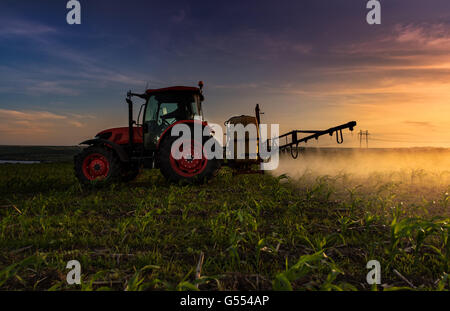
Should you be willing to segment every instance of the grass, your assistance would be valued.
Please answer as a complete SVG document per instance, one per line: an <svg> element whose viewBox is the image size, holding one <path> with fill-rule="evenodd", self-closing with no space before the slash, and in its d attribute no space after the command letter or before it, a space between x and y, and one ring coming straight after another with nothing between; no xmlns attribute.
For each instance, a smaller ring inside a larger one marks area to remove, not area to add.
<svg viewBox="0 0 450 311"><path fill-rule="evenodd" d="M100 189L85 191L76 181L70 163L28 164L0 164L0 289L29 290L221 290L391 290L401 289L422 290L449 290L449 184L439 176L432 176L420 171L405 171L374 175L364 181L345 174L333 176L317 176L305 174L296 178L266 175L247 175L233 176L229 170L223 168L218 177L205 186L181 186L168 184L157 170L148 170L135 181L128 184L116 184ZM82 264L82 285L68 285L66 281L66 263L74 258ZM372 259L380 260L382 285L372 287L366 283L367 262ZM196 276L196 269L202 252L204 259L200 277ZM433 178L434 185L425 182L427 178Z"/></svg>

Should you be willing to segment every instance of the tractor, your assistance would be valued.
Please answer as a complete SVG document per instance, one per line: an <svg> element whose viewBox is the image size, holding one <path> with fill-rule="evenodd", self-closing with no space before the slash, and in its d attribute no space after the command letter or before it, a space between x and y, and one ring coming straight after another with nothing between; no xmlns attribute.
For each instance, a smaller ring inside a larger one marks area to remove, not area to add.
<svg viewBox="0 0 450 311"><path fill-rule="evenodd" d="M233 172L242 173L256 172L250 168L263 161L259 156L251 159L247 154L245 159L226 160L206 157L202 150L205 143L208 139L214 139L214 134L203 117L202 104L204 100L203 91L203 82L199 81L198 87L178 86L156 89L148 89L142 94L128 92L126 99L128 106L128 126L108 129L100 132L92 139L84 141L79 145L88 145L81 152L74 157L74 164L75 174L82 185L105 184L115 181L130 181L136 178L143 168L159 168L163 176L171 182L180 183L201 183L207 181L216 176L222 165L227 165L233 168ZM336 133L337 142L342 143L342 129L348 128L352 131L357 122L352 121L346 124L323 131L295 131L279 136L287 141L278 147L282 151L298 151L298 144L323 135ZM200 146L200 148L187 148L188 152L183 152L183 145L175 146L178 138L171 130L178 124L184 124L190 127L201 126L203 135L199 140L193 134L188 143L193 147ZM257 128L260 121L260 109L258 104L255 109L255 116L238 116L230 118L225 124L254 124ZM137 122L133 118L133 96L144 100L140 107ZM171 151L177 147L182 157L174 157ZM297 133L308 133L313 134L303 138L299 138ZM228 142L236 144L236 137ZM339 140L339 131L341 136Z"/></svg>

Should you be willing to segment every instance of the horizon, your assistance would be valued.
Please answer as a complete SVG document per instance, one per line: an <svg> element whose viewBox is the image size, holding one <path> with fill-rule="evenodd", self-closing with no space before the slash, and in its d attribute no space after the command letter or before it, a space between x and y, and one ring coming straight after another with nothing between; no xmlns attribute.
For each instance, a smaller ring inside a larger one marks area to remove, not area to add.
<svg viewBox="0 0 450 311"><path fill-rule="evenodd" d="M422 146L400 147L347 147L333 146L303 146L299 145L298 148L311 149L336 149L340 150L351 149L362 150L385 149L393 149L391 150L400 149L437 149L450 150L450 147L444 147ZM79 144L77 145L1 145L0 143L0 147L80 147L83 146Z"/></svg>
<svg viewBox="0 0 450 311"><path fill-rule="evenodd" d="M419 0L382 2L382 25L367 25L367 1L354 0L290 1L274 6L271 1L257 1L222 3L175 1L168 3L161 1L144 2L131 0L125 6L120 2L103 0L91 2L81 0L81 25L68 25L66 21L66 1L7 1L0 3L0 46L3 53L0 64L0 146L74 146L104 129L127 125L126 91L177 85L196 86L198 81L204 81L204 115L208 122L220 124L233 115L252 114L256 103L261 105L264 123L280 123L280 134L296 129L324 129L353 120L359 124L352 134L345 132L343 148L359 148L358 130L369 131L369 149L386 148L450 148L450 4L448 0L435 0L432 4ZM338 147L333 139L322 138L311 147ZM135 117L140 104L135 102Z"/></svg>

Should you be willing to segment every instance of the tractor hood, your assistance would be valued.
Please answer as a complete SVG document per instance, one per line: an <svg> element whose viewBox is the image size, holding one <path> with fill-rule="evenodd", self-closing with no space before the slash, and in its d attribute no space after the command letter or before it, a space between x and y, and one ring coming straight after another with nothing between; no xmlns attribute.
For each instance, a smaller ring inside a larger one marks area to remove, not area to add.
<svg viewBox="0 0 450 311"><path fill-rule="evenodd" d="M95 138L109 140L117 144L121 145L129 143L129 127L119 127L117 128L113 128L104 130L96 134ZM133 127L134 132L133 143L143 143L143 136L142 127Z"/></svg>

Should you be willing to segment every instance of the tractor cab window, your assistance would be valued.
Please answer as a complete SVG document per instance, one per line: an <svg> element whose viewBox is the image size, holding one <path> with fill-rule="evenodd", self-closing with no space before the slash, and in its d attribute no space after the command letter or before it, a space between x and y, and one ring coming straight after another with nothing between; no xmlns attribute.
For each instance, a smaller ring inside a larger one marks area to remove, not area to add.
<svg viewBox="0 0 450 311"><path fill-rule="evenodd" d="M160 94L152 95L149 99L145 117L145 121L155 123L161 126L167 126L177 121L182 120L202 119L202 115L200 99L199 95L186 93L162 93Z"/></svg>
<svg viewBox="0 0 450 311"><path fill-rule="evenodd" d="M187 120L202 119L202 116L200 102L200 95L188 92L168 92L166 93L158 93L150 96L147 105L145 112L144 127L144 143L147 148L151 149L155 147L160 135L171 125L176 122L182 120Z"/></svg>
<svg viewBox="0 0 450 311"><path fill-rule="evenodd" d="M201 96L196 94L194 97L195 101L193 102L192 103L194 115L194 119L204 120L203 119L202 103Z"/></svg>
<svg viewBox="0 0 450 311"><path fill-rule="evenodd" d="M158 103L155 97L153 96L151 96L149 100L145 111L144 122L154 122L157 120L158 116Z"/></svg>
<svg viewBox="0 0 450 311"><path fill-rule="evenodd" d="M191 102L190 106L191 118L192 119L202 120L203 118L203 116L201 108L201 103L199 100L198 96L195 96L195 101Z"/></svg>
<svg viewBox="0 0 450 311"><path fill-rule="evenodd" d="M159 109L158 121L158 125L161 125L167 122L167 124L171 124L175 123L178 119L183 118L184 114L183 115L182 107L179 107L178 103L161 103Z"/></svg>
<svg viewBox="0 0 450 311"><path fill-rule="evenodd" d="M200 119L203 119L203 115L202 104L199 100L198 105L199 116L202 118Z"/></svg>

